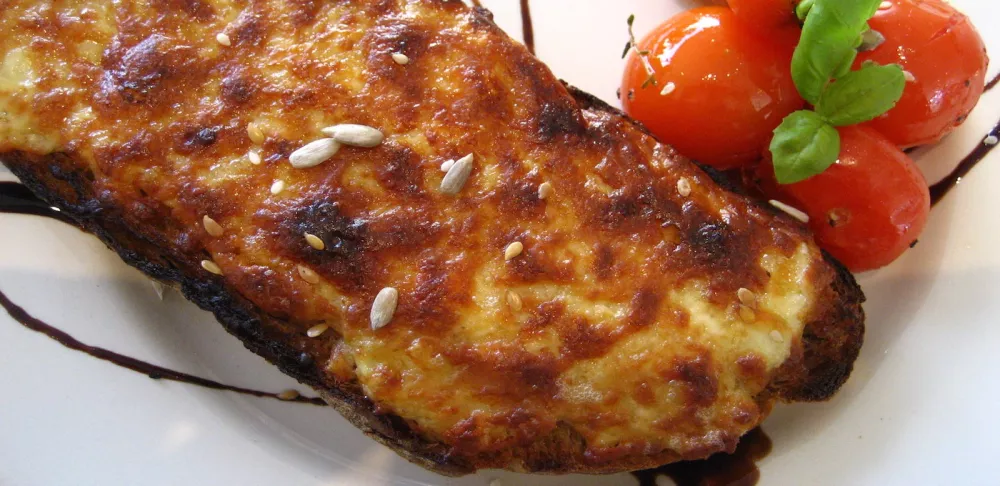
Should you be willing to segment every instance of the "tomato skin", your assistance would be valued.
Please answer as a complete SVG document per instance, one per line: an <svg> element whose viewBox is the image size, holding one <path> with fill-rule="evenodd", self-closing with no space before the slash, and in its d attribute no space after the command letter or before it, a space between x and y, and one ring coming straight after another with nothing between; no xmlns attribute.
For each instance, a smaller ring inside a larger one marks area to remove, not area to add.
<svg viewBox="0 0 1000 486"><path fill-rule="evenodd" d="M889 264L907 250L918 238L926 223L930 208L930 197L926 180L910 158L876 130L862 126L838 128L841 138L841 152L839 160L823 173L795 184L778 185L774 179L773 166L768 158L753 172L758 187L769 199L776 199L804 211L810 218L809 224L819 245L853 272L872 270Z"/></svg>
<svg viewBox="0 0 1000 486"><path fill-rule="evenodd" d="M983 92L988 61L983 40L966 16L941 0L890 0L891 7L879 10L868 24L886 38L886 42L874 50L860 54L855 67L868 60L883 64L898 63L913 75L914 81L907 83L903 96L897 105L884 116L871 121L869 125L882 133L899 147L904 148L936 142L962 123L977 103Z"/></svg>
<svg viewBox="0 0 1000 486"><path fill-rule="evenodd" d="M627 113L644 124L662 141L673 146L683 155L720 169L734 168L758 159L761 147L766 145L773 130L786 115L805 106L791 79L790 68L791 57L798 35L798 29L777 30L766 35L736 20L732 11L724 7L701 7L683 12L665 22L638 43L638 49L650 51L647 58L653 67L657 84L641 87L650 76L633 48L628 58L621 88L622 105ZM667 83L672 83L673 91L660 94Z"/></svg>
<svg viewBox="0 0 1000 486"><path fill-rule="evenodd" d="M728 0L728 4L738 19L746 24L763 31L776 28L782 28L795 25L797 21L794 11L796 2L792 0Z"/></svg>

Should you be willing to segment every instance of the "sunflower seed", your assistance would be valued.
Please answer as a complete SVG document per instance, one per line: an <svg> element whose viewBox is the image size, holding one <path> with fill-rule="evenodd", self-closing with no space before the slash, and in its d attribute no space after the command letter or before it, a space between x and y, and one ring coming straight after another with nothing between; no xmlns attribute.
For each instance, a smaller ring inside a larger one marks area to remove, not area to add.
<svg viewBox="0 0 1000 486"><path fill-rule="evenodd" d="M441 182L440 189L441 192L448 195L456 195L462 190L468 179L473 168L474 157L471 153L454 162L454 163L448 170Z"/></svg>
<svg viewBox="0 0 1000 486"><path fill-rule="evenodd" d="M223 227L211 217L206 214L203 218L203 224L204 228L209 235L213 237L221 237L224 231Z"/></svg>
<svg viewBox="0 0 1000 486"><path fill-rule="evenodd" d="M304 233L304 237L307 243L313 248L321 251L325 249L325 245L324 241L315 235L310 233Z"/></svg>
<svg viewBox="0 0 1000 486"><path fill-rule="evenodd" d="M523 250L523 245L520 241L516 241L511 243L505 248L504 257L506 261L509 261L521 254Z"/></svg>
<svg viewBox="0 0 1000 486"><path fill-rule="evenodd" d="M391 55L392 58L397 64L404 65L408 64L410 60L404 53L396 52Z"/></svg>
<svg viewBox="0 0 1000 486"><path fill-rule="evenodd" d="M301 265L297 265L297 271L299 275L302 279L308 283L313 284L317 284L320 280L319 276L316 272L309 268Z"/></svg>
<svg viewBox="0 0 1000 486"><path fill-rule="evenodd" d="M356 124L340 124L321 129L322 133L342 144L353 146L370 148L378 145L383 141L384 137L383 133L377 129L369 126Z"/></svg>
<svg viewBox="0 0 1000 486"><path fill-rule="evenodd" d="M293 389L289 389L281 392L277 396L280 400L291 401L299 398L300 394L299 392Z"/></svg>
<svg viewBox="0 0 1000 486"><path fill-rule="evenodd" d="M222 271L220 267L214 262L210 260L202 260L200 264L203 269L211 273L218 275L222 275Z"/></svg>
<svg viewBox="0 0 1000 486"><path fill-rule="evenodd" d="M306 333L308 337L313 338L317 337L321 335L326 332L330 327L326 324L319 324L308 329Z"/></svg>
<svg viewBox="0 0 1000 486"><path fill-rule="evenodd" d="M552 194L554 190L552 184L548 182L545 182L539 185L538 191L538 195L539 199L544 200L548 198Z"/></svg>
<svg viewBox="0 0 1000 486"><path fill-rule="evenodd" d="M398 292L395 288L387 287L381 290L376 296L371 309L370 316L371 330L377 330L385 326L390 323L396 310L398 303Z"/></svg>
<svg viewBox="0 0 1000 486"><path fill-rule="evenodd" d="M337 153L341 144L332 138L324 138L309 143L293 152L289 157L289 161L294 168L302 169L316 166L324 162Z"/></svg>
<svg viewBox="0 0 1000 486"><path fill-rule="evenodd" d="M664 86L660 93L661 96L665 96L671 94L676 88L676 84L673 82L667 82Z"/></svg>

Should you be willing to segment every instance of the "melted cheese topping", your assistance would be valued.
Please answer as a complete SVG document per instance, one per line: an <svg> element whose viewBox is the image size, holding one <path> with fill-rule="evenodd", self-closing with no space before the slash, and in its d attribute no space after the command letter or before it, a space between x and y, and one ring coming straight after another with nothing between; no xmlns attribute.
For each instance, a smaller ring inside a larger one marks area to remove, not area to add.
<svg viewBox="0 0 1000 486"><path fill-rule="evenodd" d="M0 152L70 153L123 218L195 262L206 255L220 265L227 285L281 322L270 324L301 336L296 345L314 355L338 386L358 386L383 411L401 416L420 434L469 457L538 441L564 425L584 439L589 461L671 451L683 456L712 453L757 424L766 412L765 386L793 350L829 276L817 249L798 228L720 189L704 174L624 120L601 110L582 110L547 69L483 18L454 3L431 1L288 2L91 0L56 3L14 0L0 14L0 133ZM297 171L286 162L289 152L321 136L320 128L339 123L365 123L382 129L387 139L376 149L345 148L320 167ZM458 197L439 194L442 161L474 153L474 172ZM375 293L388 285L400 291L399 307L390 325L372 332L367 317ZM206 235L198 222L207 213L226 229L219 239ZM525 243L523 254L506 263L502 249L514 239ZM312 286L297 277L297 264L316 270L322 282ZM328 249L315 252L302 241L305 231L321 236ZM303 334L320 321L336 330L310 340ZM743 307L736 295L740 287L754 291L757 303ZM537 198L537 186L548 180L555 192L544 201ZM517 291L524 308L514 312L503 296ZM676 194L680 177L692 183L689 198ZM267 141L255 144L247 134L254 125ZM245 154L259 150L265 163L252 165ZM393 51L410 56L406 66L391 61ZM287 189L273 196L268 187L280 179ZM227 33L232 46L218 44L217 33Z"/></svg>

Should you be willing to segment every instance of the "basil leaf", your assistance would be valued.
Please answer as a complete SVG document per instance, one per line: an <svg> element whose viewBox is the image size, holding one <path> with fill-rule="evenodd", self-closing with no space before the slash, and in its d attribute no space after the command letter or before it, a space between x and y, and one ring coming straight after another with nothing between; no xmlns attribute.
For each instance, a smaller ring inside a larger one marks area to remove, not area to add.
<svg viewBox="0 0 1000 486"><path fill-rule="evenodd" d="M800 41L794 52L791 69L793 79L800 94L805 100L814 105L818 102L820 95L832 78L850 64L856 54L856 47L859 37L867 28L867 22L877 10L880 0L815 0L807 14Z"/></svg>
<svg viewBox="0 0 1000 486"><path fill-rule="evenodd" d="M840 147L840 136L836 129L813 111L801 110L788 115L776 129L769 148L772 156L776 179L781 184L789 184L801 181L818 174L825 170L838 159Z"/></svg>
<svg viewBox="0 0 1000 486"><path fill-rule="evenodd" d="M868 65L859 70L850 72L839 78L823 92L815 108L816 112L834 126L845 126L868 121L890 110L899 101L905 88L906 80L902 68L897 65L876 66L878 65Z"/></svg>

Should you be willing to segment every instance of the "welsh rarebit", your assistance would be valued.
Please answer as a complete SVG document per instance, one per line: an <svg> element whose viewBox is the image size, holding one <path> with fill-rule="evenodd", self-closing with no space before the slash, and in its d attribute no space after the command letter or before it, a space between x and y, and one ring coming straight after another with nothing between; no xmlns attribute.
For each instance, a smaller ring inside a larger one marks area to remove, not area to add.
<svg viewBox="0 0 1000 486"><path fill-rule="evenodd" d="M316 391L351 422L413 462L448 475L496 467L522 471L606 473L650 467L733 449L741 435L760 424L776 401L825 400L846 380L863 340L862 294L849 273L821 252L801 224L765 205L725 190L709 175L619 112L560 82L544 65L496 27L487 11L446 0L64 0L0 0L0 160L38 195L61 209L145 274L176 286L252 350ZM345 144L323 142L305 154L298 149L325 136L321 129L346 124L364 125L327 131Z"/></svg>

